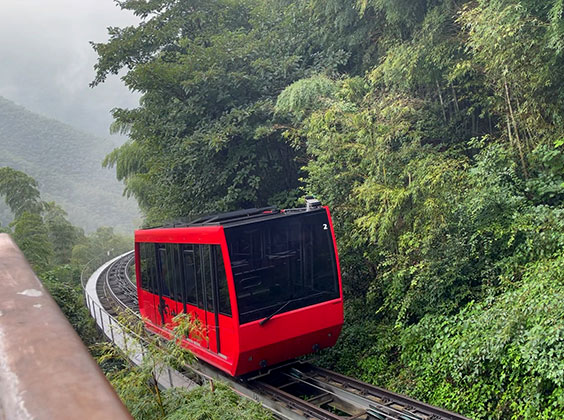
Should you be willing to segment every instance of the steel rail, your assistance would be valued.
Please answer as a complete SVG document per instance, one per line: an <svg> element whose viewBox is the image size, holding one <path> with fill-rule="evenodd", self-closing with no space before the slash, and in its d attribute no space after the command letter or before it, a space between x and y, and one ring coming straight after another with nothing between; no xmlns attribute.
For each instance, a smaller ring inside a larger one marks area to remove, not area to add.
<svg viewBox="0 0 564 420"><path fill-rule="evenodd" d="M261 383L256 387L269 395L275 399L283 402L290 408L299 413L303 413L303 417L307 419L312 418L323 420L342 420L342 417L311 403L290 393L286 392L279 388L265 383Z"/></svg>
<svg viewBox="0 0 564 420"><path fill-rule="evenodd" d="M110 296L115 304L119 305L122 309L127 310L132 310L120 299L119 299L110 284L110 278L111 278L110 274L112 271L113 266L110 266L106 271L104 276L105 280L104 285L104 292ZM113 275L112 278L113 280Z"/></svg>
<svg viewBox="0 0 564 420"><path fill-rule="evenodd" d="M131 256L132 251L124 257L119 259L113 264L108 267L105 273L104 293L109 294L109 298L123 309L134 315L138 318L140 318L140 314L129 303L117 296L111 283L114 281L122 288L122 293L124 288L127 289L132 290L131 283L129 280L121 281L123 276L127 278L127 268L131 260L135 259ZM118 273L113 274L114 269Z"/></svg>
<svg viewBox="0 0 564 420"><path fill-rule="evenodd" d="M383 402L378 402L372 401L341 389L322 382L303 379L294 375L292 371L288 373L283 374L302 383L312 387L325 393L320 395L330 395L334 399L339 399L349 403L355 407L361 408L363 412L359 413L357 417L372 411L374 413L383 420L387 419L392 420L400 418L404 420L420 420L423 418L400 409L393 408L388 406L391 401Z"/></svg>
<svg viewBox="0 0 564 420"><path fill-rule="evenodd" d="M377 387L329 370L317 367L313 365L308 365L312 373L311 377L314 382L330 389L353 389L366 400L368 404L374 404L374 402L387 401L393 402L414 411L413 416L422 416L438 418L449 420L469 420L468 418L459 414L427 404L409 397ZM354 392L347 391L348 395L355 396ZM340 384L340 386L334 384Z"/></svg>

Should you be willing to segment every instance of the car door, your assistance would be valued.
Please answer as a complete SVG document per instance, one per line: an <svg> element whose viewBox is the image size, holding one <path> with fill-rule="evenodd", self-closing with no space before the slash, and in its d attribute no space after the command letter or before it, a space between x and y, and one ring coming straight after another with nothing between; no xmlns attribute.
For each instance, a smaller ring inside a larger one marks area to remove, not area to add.
<svg viewBox="0 0 564 420"><path fill-rule="evenodd" d="M212 245L211 254L213 271L212 272L212 289L213 293L214 317L215 351L228 357L233 355L235 351L235 327L231 309L231 299L228 286L227 276L223 254L220 245Z"/></svg>
<svg viewBox="0 0 564 420"><path fill-rule="evenodd" d="M216 299L214 291L214 281L215 273L214 260L212 256L212 245L200 245L200 272L201 284L203 292L203 306L207 333L208 345L208 349L213 352L217 353L218 333L219 331L217 325Z"/></svg>
<svg viewBox="0 0 564 420"><path fill-rule="evenodd" d="M179 277L178 268L175 261L175 253L176 249L174 244L161 244L157 245L157 268L158 298L156 302L156 310L158 314L157 318L162 326L168 326L170 329L173 325L172 320L181 310L177 301L176 278Z"/></svg>
<svg viewBox="0 0 564 420"><path fill-rule="evenodd" d="M204 290L201 273L202 272L201 263L201 255L200 245L194 244L181 244L181 262L184 292L183 303L183 311L190 316L195 325L195 327L189 338L196 343L205 348L209 347L208 339L207 322L204 304L205 300Z"/></svg>

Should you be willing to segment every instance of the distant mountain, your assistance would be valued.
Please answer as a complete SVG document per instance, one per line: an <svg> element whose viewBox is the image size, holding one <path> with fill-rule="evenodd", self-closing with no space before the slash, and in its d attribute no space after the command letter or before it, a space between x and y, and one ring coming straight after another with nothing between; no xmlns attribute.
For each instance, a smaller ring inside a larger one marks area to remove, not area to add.
<svg viewBox="0 0 564 420"><path fill-rule="evenodd" d="M139 211L134 199L127 199L122 196L123 186L116 180L114 171L102 168L101 161L115 146L110 140L92 136L58 121L40 116L0 96L0 167L9 166L22 171L35 178L39 184L43 201L55 201L66 210L72 223L90 232L100 226L112 226L124 233L131 232L135 225L139 224ZM0 222L7 224L8 212L1 199Z"/></svg>

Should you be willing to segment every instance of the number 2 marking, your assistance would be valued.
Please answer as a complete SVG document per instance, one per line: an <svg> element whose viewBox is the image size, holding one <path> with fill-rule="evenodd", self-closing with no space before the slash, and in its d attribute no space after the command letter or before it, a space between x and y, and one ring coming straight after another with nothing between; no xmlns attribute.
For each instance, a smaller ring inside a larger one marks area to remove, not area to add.
<svg viewBox="0 0 564 420"><path fill-rule="evenodd" d="M324 230L328 230L328 228L327 224L323 224L323 228Z"/></svg>

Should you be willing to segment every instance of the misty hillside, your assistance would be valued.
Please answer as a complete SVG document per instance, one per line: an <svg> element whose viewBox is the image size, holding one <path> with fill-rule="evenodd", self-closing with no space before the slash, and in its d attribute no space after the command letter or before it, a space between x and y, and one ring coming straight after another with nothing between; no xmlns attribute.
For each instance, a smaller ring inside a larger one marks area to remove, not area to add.
<svg viewBox="0 0 564 420"><path fill-rule="evenodd" d="M56 201L68 212L70 221L88 231L93 230L100 226L112 226L123 232L131 232L137 222L138 210L135 200L122 197L123 186L115 178L114 171L102 168L101 161L115 146L110 140L95 137L77 130L58 121L40 116L0 96L0 167L9 166L25 172L36 179L40 186L42 198L47 201ZM2 201L0 208L0 222L5 225L11 218Z"/></svg>

